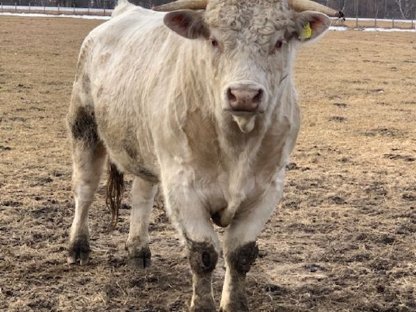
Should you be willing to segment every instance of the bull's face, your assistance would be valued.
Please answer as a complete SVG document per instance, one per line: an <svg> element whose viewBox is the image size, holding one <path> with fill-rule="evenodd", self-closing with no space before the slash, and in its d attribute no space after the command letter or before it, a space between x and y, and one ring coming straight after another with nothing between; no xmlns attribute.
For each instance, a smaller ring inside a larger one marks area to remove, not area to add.
<svg viewBox="0 0 416 312"><path fill-rule="evenodd" d="M231 117L238 125L242 132L249 132L253 130L257 118L262 118L269 115L279 104L284 85L291 79L290 75L295 47L301 42L311 40L320 36L329 26L329 18L321 13L309 11L298 13L288 9L282 2L269 0L257 1L210 1L205 13L184 10L168 13L164 18L165 25L182 36L191 39L199 39L207 67L208 84L215 100L216 110Z"/></svg>

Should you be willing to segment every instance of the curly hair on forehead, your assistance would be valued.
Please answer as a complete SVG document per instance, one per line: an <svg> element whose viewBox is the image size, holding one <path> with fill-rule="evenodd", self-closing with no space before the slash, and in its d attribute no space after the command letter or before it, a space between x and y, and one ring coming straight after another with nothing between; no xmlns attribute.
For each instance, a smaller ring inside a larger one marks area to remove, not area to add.
<svg viewBox="0 0 416 312"><path fill-rule="evenodd" d="M249 0L210 0L205 13L205 21L211 26L223 29L231 29L237 31L251 27L256 32L264 32L267 28L272 32L271 26L276 29L282 28L289 24L293 13L288 8L286 0L259 0L255 1Z"/></svg>

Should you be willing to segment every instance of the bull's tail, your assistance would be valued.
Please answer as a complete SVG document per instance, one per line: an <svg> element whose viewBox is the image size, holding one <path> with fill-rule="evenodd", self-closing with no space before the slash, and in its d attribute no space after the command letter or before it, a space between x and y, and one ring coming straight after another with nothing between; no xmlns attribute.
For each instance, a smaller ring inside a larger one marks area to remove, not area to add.
<svg viewBox="0 0 416 312"><path fill-rule="evenodd" d="M110 210L112 214L112 222L111 222L113 229L116 225L118 220L120 205L121 207L121 202L124 189L124 177L123 173L118 170L115 164L110 161L109 160L108 169L107 191L106 194L106 205Z"/></svg>

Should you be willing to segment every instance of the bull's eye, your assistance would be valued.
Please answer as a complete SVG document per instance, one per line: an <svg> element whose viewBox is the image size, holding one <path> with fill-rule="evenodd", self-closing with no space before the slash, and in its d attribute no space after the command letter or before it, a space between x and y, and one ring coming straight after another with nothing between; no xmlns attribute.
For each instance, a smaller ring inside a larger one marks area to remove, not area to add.
<svg viewBox="0 0 416 312"><path fill-rule="evenodd" d="M277 50L281 48L283 45L283 41L282 40L278 40L275 45L275 49L277 49Z"/></svg>

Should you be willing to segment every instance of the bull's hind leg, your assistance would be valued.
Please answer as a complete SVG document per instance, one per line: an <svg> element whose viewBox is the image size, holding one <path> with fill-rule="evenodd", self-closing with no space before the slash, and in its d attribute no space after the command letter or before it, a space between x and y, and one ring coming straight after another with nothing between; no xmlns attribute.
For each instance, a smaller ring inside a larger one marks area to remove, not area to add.
<svg viewBox="0 0 416 312"><path fill-rule="evenodd" d="M72 140L73 154L73 190L75 202L75 213L70 232L70 237L67 260L70 265L79 261L81 265L88 263L90 250L89 243L88 216L88 211L91 204L100 179L106 154L105 148L102 143L98 138L96 125L93 112L84 107L72 108L68 116L68 124Z"/></svg>
<svg viewBox="0 0 416 312"><path fill-rule="evenodd" d="M131 203L132 207L130 221L130 230L126 245L127 250L132 263L143 268L150 266L151 255L149 247L149 236L148 231L150 215L156 191L157 191L157 185L137 177L133 180L133 184L131 194Z"/></svg>

